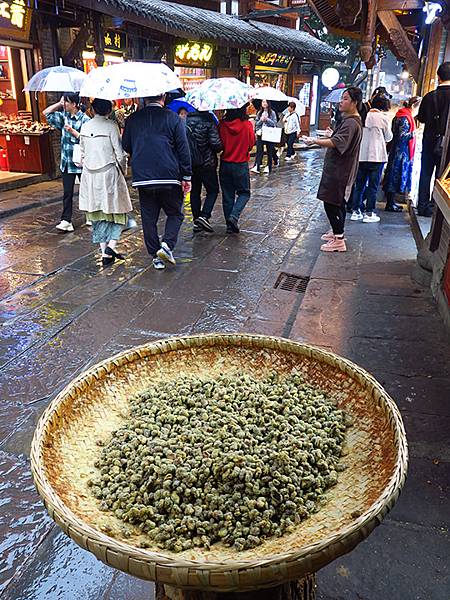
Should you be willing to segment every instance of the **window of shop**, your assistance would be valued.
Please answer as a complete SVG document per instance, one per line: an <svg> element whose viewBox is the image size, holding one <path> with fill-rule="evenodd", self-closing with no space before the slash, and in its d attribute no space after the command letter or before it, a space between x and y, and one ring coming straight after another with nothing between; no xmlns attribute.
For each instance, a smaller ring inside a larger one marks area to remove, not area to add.
<svg viewBox="0 0 450 600"><path fill-rule="evenodd" d="M0 3L0 182L9 181L23 177L25 173L38 174L49 172L52 166L49 138L49 127L45 124L33 121L33 116L37 118L37 109L33 112L33 104L30 94L22 91L33 73L32 62L32 45L29 40L32 13L23 0L6 0Z"/></svg>
<svg viewBox="0 0 450 600"><path fill-rule="evenodd" d="M174 58L175 72L179 77L181 81L183 89L186 92L196 87L206 80L214 76L215 54L215 48L210 44L202 42L184 41L176 45L174 49Z"/></svg>

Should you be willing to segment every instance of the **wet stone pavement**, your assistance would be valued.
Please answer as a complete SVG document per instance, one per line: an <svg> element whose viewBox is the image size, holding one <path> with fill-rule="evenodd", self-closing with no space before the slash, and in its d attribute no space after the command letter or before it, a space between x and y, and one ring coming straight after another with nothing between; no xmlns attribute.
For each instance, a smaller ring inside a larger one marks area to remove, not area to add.
<svg viewBox="0 0 450 600"><path fill-rule="evenodd" d="M46 201L59 193L52 182L46 198L45 186L24 188L16 202L28 195L33 201L41 194L46 205L0 220L0 599L133 600L153 599L153 585L109 568L69 540L51 521L34 489L29 470L30 443L37 420L53 397L82 370L113 354L150 340L177 335L218 331L266 333L309 342L332 349L365 367L385 386L402 411L410 446L411 458L408 481L395 508L369 538L348 555L337 560L319 573L318 600L450 600L450 501L450 447L448 437L450 426L450 343L430 294L411 280L416 250L405 215L383 214L380 224L347 223L348 253L330 256L319 253L320 237L327 225L315 196L322 163L321 151L306 151L295 164L282 165L272 176L252 176L253 196L242 218L242 234L227 237L219 202L212 218L215 234L194 234L188 209L176 251L177 267L155 272L144 249L140 228L125 232L121 246L128 259L103 271L81 214L75 213L75 233L63 235L54 232L60 205ZM311 278L304 294L273 288L281 271ZM9 206L14 213L14 198L8 197Z"/></svg>

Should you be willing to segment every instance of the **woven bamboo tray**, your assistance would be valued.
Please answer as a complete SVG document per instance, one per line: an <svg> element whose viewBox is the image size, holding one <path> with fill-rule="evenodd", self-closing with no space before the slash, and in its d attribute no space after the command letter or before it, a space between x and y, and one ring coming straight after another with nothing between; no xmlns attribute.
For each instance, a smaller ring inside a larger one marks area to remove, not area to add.
<svg viewBox="0 0 450 600"><path fill-rule="evenodd" d="M70 383L47 408L36 429L31 448L31 465L35 483L50 515L67 535L106 564L143 579L152 580L182 588L216 591L245 591L270 587L312 573L353 548L371 533L394 504L405 481L407 464L407 446L403 423L394 402L369 374L354 364L333 354L311 346L266 336L213 334L201 336L170 339L147 344L122 353L93 367ZM269 371L290 372L294 367L303 373L309 382L325 390L355 419L347 434L347 455L342 459L349 467L340 474L338 483L327 492L328 502L316 513L298 525L294 532L279 538L271 538L255 549L239 552L216 543L210 550L195 549L179 553L172 553L155 547L140 549L143 533L127 539L121 537L119 520L99 510L98 501L91 497L87 482L97 470L92 466L101 450L96 443L99 438L107 440L111 432L122 425L130 396L148 386L152 381L176 378L181 372L212 375L226 372L246 372L261 376Z"/></svg>

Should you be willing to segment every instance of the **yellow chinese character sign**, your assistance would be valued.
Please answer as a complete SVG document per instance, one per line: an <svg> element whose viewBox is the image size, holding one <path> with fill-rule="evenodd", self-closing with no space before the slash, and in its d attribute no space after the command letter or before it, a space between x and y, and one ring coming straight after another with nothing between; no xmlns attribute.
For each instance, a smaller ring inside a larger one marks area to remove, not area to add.
<svg viewBox="0 0 450 600"><path fill-rule="evenodd" d="M127 44L126 41L126 33L112 30L108 30L104 32L103 40L104 42L104 50L110 50L120 52L126 49Z"/></svg>
<svg viewBox="0 0 450 600"><path fill-rule="evenodd" d="M289 56L277 54L277 53L267 52L256 56L256 61L255 70L260 71L287 72L292 64L293 58Z"/></svg>
<svg viewBox="0 0 450 600"><path fill-rule="evenodd" d="M0 36L5 35L5 36L20 39L28 39L31 23L31 10L28 6L25 0L0 0Z"/></svg>
<svg viewBox="0 0 450 600"><path fill-rule="evenodd" d="M214 48L213 46L207 43L197 42L185 42L177 45L175 48L175 62L179 64L192 65L207 65L212 63Z"/></svg>

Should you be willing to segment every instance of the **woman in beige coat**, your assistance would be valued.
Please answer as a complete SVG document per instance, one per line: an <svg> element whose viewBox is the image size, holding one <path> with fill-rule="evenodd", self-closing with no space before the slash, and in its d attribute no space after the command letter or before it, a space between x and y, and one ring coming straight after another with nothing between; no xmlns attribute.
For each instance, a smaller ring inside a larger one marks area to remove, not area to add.
<svg viewBox="0 0 450 600"><path fill-rule="evenodd" d="M106 100L96 99L92 103L94 118L82 127L80 133L80 143L83 168L79 194L79 208L87 213L86 218L92 222L93 243L100 243L103 265L106 266L123 257L115 251L116 245L127 222L127 213L131 211L132 207L128 190L124 175L126 164L126 156L122 148L118 127L114 122L107 118L112 109L112 103Z"/></svg>

